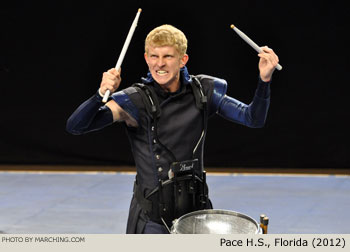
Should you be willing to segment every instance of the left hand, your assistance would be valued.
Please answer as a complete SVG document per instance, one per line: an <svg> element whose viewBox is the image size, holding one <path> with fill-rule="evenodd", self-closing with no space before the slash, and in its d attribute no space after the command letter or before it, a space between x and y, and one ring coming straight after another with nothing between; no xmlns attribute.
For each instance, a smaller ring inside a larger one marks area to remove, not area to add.
<svg viewBox="0 0 350 252"><path fill-rule="evenodd" d="M270 81L273 73L279 61L278 57L271 48L269 48L266 46L262 47L261 46L262 52L257 55L260 57L259 66L260 74L260 78L265 82L266 82Z"/></svg>

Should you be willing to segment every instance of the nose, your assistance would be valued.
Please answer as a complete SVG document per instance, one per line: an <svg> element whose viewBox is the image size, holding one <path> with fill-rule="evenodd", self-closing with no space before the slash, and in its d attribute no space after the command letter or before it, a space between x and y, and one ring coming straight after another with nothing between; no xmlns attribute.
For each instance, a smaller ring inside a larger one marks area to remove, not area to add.
<svg viewBox="0 0 350 252"><path fill-rule="evenodd" d="M165 65L165 60L161 57L159 57L157 61L157 66L161 68L162 67Z"/></svg>

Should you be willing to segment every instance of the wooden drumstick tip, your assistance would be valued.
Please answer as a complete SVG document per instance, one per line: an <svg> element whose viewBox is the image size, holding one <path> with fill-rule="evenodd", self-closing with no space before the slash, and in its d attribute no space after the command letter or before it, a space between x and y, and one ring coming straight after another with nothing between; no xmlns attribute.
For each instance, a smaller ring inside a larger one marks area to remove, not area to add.
<svg viewBox="0 0 350 252"><path fill-rule="evenodd" d="M143 10L140 8L139 7L138 12L141 12Z"/></svg>
<svg viewBox="0 0 350 252"><path fill-rule="evenodd" d="M263 223L263 219L267 216L265 214L261 214L260 217L260 223Z"/></svg>
<svg viewBox="0 0 350 252"><path fill-rule="evenodd" d="M263 219L263 225L268 226L269 222L269 217L265 216Z"/></svg>
<svg viewBox="0 0 350 252"><path fill-rule="evenodd" d="M235 28L233 27L235 27L232 23L230 27L233 29Z"/></svg>

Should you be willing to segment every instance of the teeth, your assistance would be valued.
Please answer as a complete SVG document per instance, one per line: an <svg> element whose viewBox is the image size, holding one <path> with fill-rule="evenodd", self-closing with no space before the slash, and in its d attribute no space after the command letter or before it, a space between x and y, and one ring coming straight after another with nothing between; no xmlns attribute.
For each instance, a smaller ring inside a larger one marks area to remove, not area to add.
<svg viewBox="0 0 350 252"><path fill-rule="evenodd" d="M161 70L157 71L157 73L163 75L161 74L166 74L168 72L166 71Z"/></svg>

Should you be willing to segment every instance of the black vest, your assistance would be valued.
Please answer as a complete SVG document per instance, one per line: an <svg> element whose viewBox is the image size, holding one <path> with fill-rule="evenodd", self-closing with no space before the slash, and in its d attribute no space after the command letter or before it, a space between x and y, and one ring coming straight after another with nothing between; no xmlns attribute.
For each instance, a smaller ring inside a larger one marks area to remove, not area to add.
<svg viewBox="0 0 350 252"><path fill-rule="evenodd" d="M145 197L157 187L160 179L167 180L170 166L174 161L182 161L197 158L199 162L198 167L200 173L203 169L203 158L204 138L199 142L205 126L203 109L199 108L191 84L182 83L179 91L173 94L169 95L162 91L159 85L155 83L143 84L148 86L151 91L157 95L159 103L160 113L157 114L156 125L149 106L145 105L145 98L139 90L134 86L124 90L138 110L139 118L137 128L127 127L128 134L136 166L137 172L136 180L139 187L139 193ZM148 218L137 203L134 191L134 196L131 205L129 215L127 232L130 233L141 231L144 220ZM216 112L212 107L210 103L214 88L214 79L199 75L197 77L201 84L203 89L203 94L207 97L206 110L209 117ZM157 136L154 134L157 129ZM196 153L192 152L196 148ZM141 217L142 222L138 221ZM198 147L195 147L199 141Z"/></svg>
<svg viewBox="0 0 350 252"><path fill-rule="evenodd" d="M166 180L171 163L175 161L182 161L197 158L199 161L199 169L203 170L203 154L204 138L199 144L194 154L193 151L198 143L205 126L203 109L200 108L199 101L195 97L194 92L198 92L199 89L194 88L189 84L182 84L181 89L177 92L170 95L161 90L158 84L153 83L146 84L150 90L158 99L152 99L155 106L159 100L159 108L157 112L156 124L146 100L144 99L149 99L140 92L141 86L132 87L125 90L133 104L138 108L139 114L139 128L128 128L128 134L137 170L137 182L148 191L156 187L159 179ZM213 90L213 81L207 78L202 79L200 75L198 78L202 86L203 94L209 101ZM207 112L211 113L210 108L207 103ZM157 137L154 131L157 130Z"/></svg>

